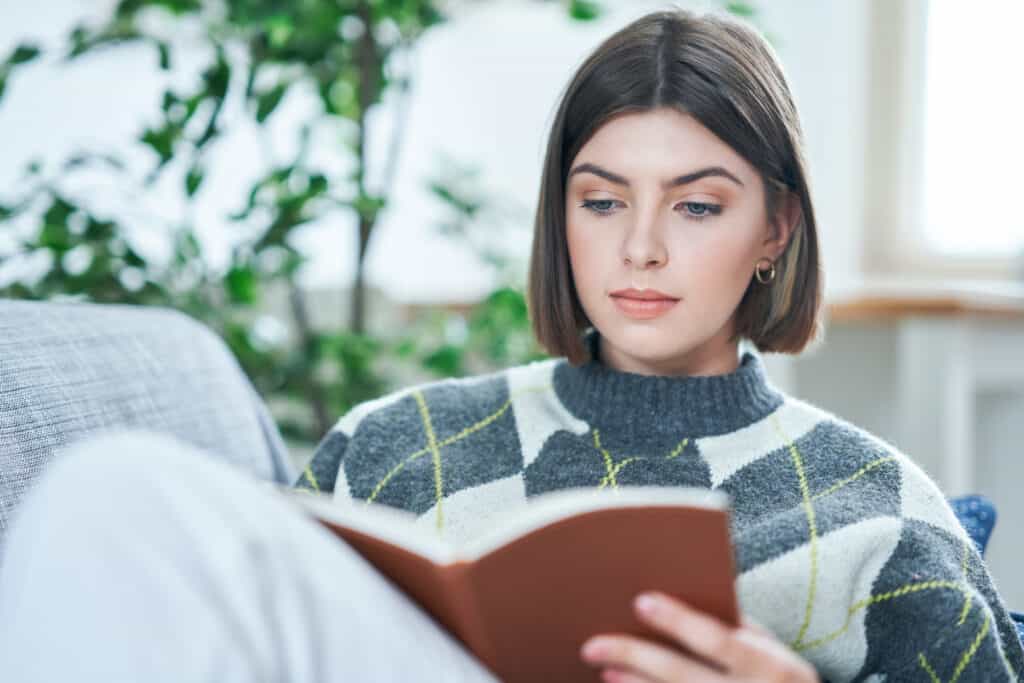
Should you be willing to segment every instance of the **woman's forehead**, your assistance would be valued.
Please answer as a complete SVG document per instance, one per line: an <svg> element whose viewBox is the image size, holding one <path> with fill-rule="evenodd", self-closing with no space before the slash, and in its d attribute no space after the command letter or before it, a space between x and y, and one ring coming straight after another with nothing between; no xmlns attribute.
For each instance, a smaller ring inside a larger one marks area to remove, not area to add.
<svg viewBox="0 0 1024 683"><path fill-rule="evenodd" d="M660 182L707 167L720 166L738 178L745 185L756 177L756 170L730 147L692 116L672 109L664 108L644 112L619 115L603 124L579 151L570 168L574 168L583 163L594 163L630 181L645 182Z"/></svg>

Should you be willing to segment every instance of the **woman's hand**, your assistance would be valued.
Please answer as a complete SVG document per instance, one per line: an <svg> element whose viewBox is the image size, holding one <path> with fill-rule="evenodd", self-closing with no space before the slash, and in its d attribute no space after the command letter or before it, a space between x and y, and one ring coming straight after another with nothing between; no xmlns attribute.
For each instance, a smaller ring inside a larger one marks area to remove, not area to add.
<svg viewBox="0 0 1024 683"><path fill-rule="evenodd" d="M643 593L633 604L640 619L706 661L718 665L717 669L678 650L666 648L662 644L628 635L598 635L585 642L582 652L584 662L604 668L602 679L608 683L655 683L744 681L802 683L817 683L819 679L813 667L789 649L766 630L745 620L742 626L734 628L667 595L659 593Z"/></svg>

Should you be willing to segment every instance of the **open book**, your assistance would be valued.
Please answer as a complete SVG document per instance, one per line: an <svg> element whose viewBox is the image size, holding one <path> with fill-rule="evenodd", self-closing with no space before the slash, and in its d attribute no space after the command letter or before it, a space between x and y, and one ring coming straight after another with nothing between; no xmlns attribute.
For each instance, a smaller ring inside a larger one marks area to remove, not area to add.
<svg viewBox="0 0 1024 683"><path fill-rule="evenodd" d="M633 612L632 599L648 588L668 593L735 626L739 620L726 494L707 490L676 487L627 486L615 489L570 489L533 496L525 505L509 511L491 529L469 541L457 545L414 525L415 514L380 504L334 500L329 496L288 489L289 497L348 543L466 645L497 676L507 683L553 681L567 683L598 680L597 670L579 659L581 643L597 633L630 633L680 647L641 622Z"/></svg>

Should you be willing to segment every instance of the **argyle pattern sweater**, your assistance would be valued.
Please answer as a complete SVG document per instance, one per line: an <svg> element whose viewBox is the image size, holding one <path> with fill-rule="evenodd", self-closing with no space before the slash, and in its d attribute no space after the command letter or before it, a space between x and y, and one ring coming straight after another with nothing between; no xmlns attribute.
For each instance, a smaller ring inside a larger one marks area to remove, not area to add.
<svg viewBox="0 0 1024 683"><path fill-rule="evenodd" d="M756 354L745 353L737 370L725 375L693 377L646 376L612 369L599 361L600 337L591 329L586 338L592 360L575 367L563 358L547 359L485 375L419 384L352 407L322 440L296 486L414 511L424 532L455 539L471 538L492 524L495 515L526 504L533 495L569 487L614 487L626 485L677 485L721 489L731 496L738 593L742 610L805 658L829 681L1014 681L1024 668L1024 651L985 565L938 488L919 467L892 446L818 408L784 394L770 383Z"/></svg>

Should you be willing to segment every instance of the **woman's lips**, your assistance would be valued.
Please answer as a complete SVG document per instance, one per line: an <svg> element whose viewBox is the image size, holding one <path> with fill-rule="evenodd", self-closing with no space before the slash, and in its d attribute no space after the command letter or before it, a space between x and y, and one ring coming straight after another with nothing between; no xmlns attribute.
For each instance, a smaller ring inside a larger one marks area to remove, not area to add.
<svg viewBox="0 0 1024 683"><path fill-rule="evenodd" d="M652 319L667 313L679 302L675 299L638 299L611 295L612 300L621 312L634 319Z"/></svg>

